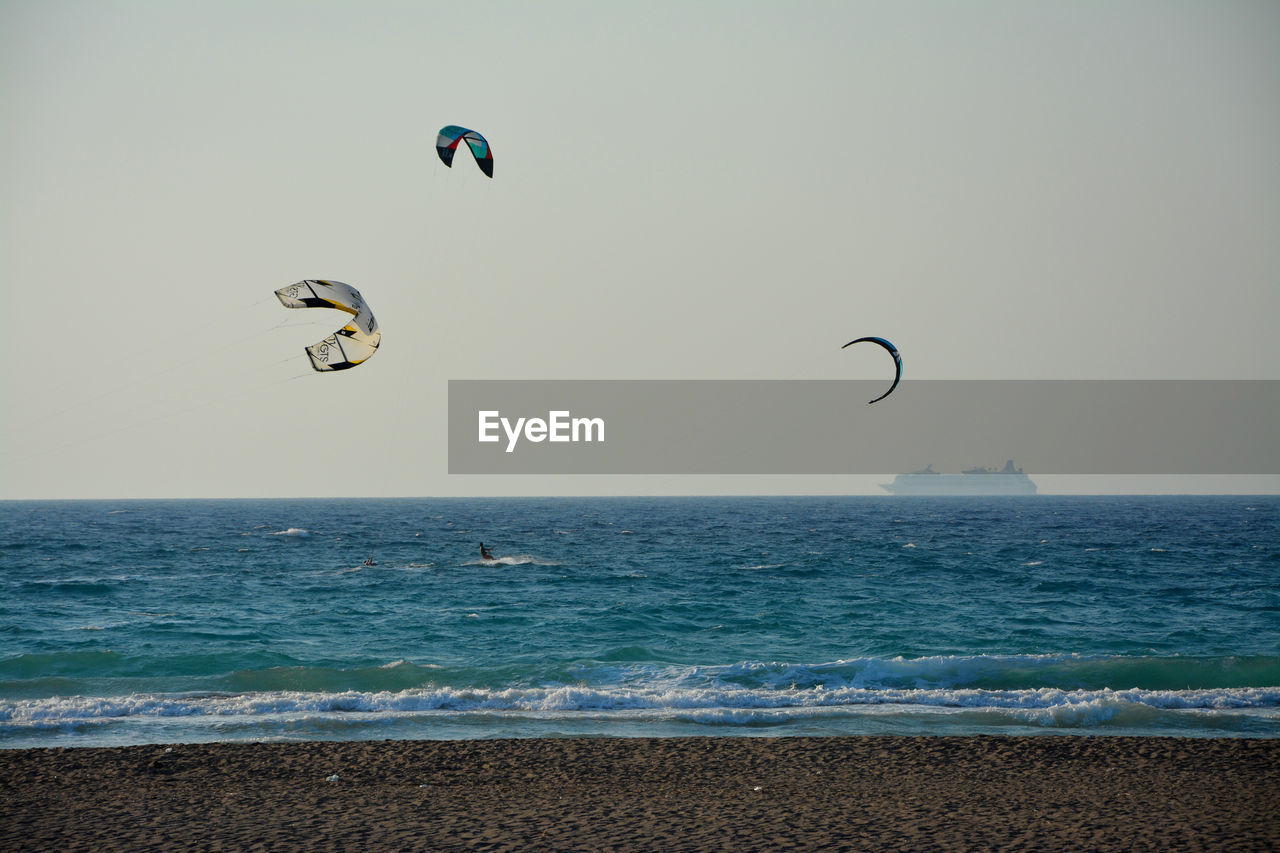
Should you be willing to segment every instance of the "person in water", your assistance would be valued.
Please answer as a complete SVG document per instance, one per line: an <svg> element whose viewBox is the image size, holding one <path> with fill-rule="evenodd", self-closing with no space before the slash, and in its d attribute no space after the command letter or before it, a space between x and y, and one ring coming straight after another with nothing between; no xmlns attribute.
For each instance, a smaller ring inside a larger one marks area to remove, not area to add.
<svg viewBox="0 0 1280 853"><path fill-rule="evenodd" d="M490 550L486 548L482 541L480 544L480 548L482 559L487 560L494 560L496 559L493 555Z"/></svg>

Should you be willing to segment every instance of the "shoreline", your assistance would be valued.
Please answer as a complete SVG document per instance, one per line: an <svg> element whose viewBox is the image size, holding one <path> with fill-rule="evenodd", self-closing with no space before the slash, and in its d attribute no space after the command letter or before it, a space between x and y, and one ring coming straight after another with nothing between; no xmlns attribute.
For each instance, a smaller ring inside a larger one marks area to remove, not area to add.
<svg viewBox="0 0 1280 853"><path fill-rule="evenodd" d="M970 850L979 849L1078 850L1280 850L1280 739L1036 735L1032 736L572 738L452 741L319 741L0 749L0 848L11 851L201 849L260 850Z"/></svg>

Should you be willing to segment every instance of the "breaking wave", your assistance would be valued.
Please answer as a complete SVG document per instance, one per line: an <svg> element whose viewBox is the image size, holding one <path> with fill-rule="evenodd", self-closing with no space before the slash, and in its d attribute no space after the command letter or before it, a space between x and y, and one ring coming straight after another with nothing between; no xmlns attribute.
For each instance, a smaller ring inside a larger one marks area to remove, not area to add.
<svg viewBox="0 0 1280 853"><path fill-rule="evenodd" d="M964 658L866 659L814 665L750 662L724 666L669 667L584 663L570 669L580 680L531 686L447 684L460 674L401 661L355 670L300 671L295 666L241 674L235 680L261 689L235 691L141 692L125 696L62 696L0 701L0 735L144 718L255 718L259 722L372 715L389 719L439 715L512 715L569 721L586 716L681 722L701 727L769 726L802 721L831 725L861 717L962 715L948 726L1106 730L1130 727L1243 731L1266 736L1280 736L1280 686L1208 686L1176 688L1153 686L974 686L978 682L1011 681L1010 671L1040 670L1034 680L1095 680L1097 667L1125 665L1141 670L1133 661L1062 656L981 656ZM390 680L422 683L402 689L278 689L282 683L335 684ZM1233 669L1235 662L1198 661L1202 680L1213 681L1208 672ZM1164 680L1161 666L1146 662L1155 680ZM1274 659L1252 662L1253 668L1277 665Z"/></svg>

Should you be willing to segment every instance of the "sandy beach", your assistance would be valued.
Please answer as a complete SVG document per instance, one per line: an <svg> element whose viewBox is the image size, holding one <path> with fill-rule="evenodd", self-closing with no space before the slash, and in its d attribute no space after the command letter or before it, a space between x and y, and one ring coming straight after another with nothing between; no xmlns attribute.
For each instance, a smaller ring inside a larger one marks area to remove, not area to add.
<svg viewBox="0 0 1280 853"><path fill-rule="evenodd" d="M563 739L269 743L0 750L0 850L557 850L1274 850L1280 848L1280 740L1042 736L1038 737L950 737Z"/></svg>

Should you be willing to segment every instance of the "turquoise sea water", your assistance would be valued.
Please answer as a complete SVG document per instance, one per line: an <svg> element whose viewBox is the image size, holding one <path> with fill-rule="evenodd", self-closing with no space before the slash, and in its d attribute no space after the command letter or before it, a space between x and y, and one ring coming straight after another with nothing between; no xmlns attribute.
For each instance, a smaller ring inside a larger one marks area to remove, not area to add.
<svg viewBox="0 0 1280 853"><path fill-rule="evenodd" d="M1081 733L1280 737L1280 497L1059 497L1024 498L701 498L0 502L0 747L281 739L459 738L568 735ZM481 561L480 540L501 559Z"/></svg>

